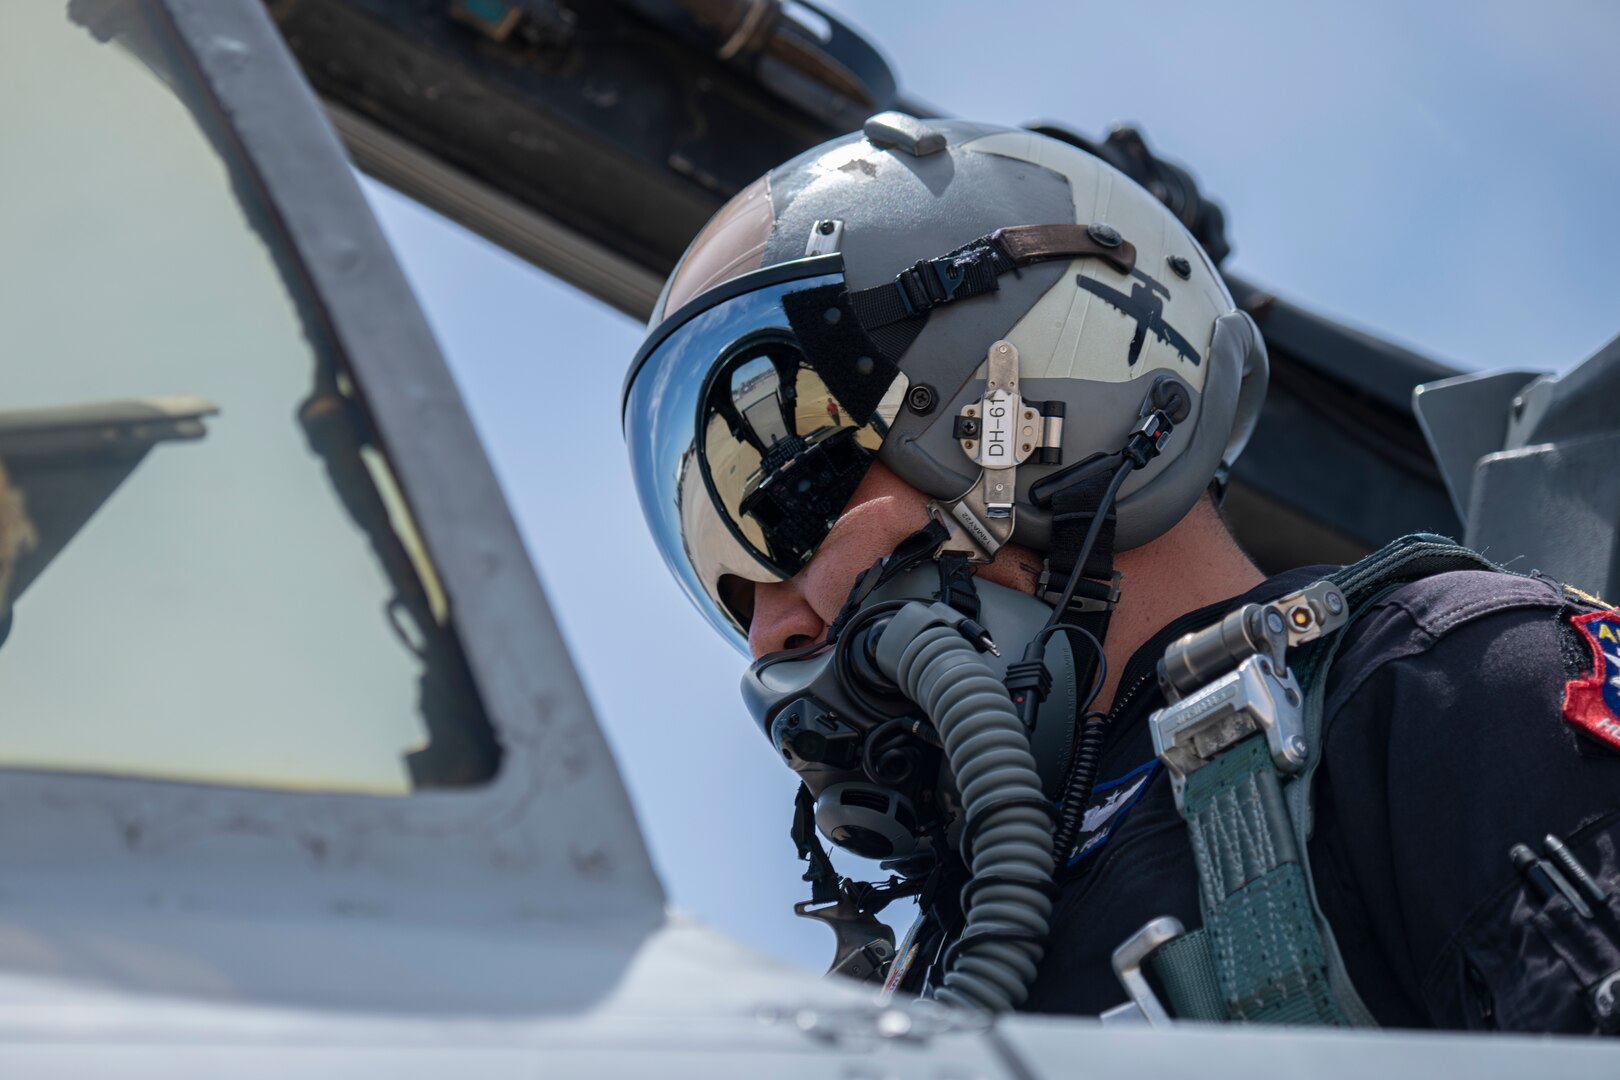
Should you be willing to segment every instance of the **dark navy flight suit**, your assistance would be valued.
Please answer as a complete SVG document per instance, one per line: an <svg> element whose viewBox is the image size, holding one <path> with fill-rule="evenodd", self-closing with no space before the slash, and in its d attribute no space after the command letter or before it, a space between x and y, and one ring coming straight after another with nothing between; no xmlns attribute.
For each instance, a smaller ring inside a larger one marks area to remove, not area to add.
<svg viewBox="0 0 1620 1080"><path fill-rule="evenodd" d="M1316 822L1309 852L1320 903L1335 933L1356 991L1385 1026L1590 1032L1598 1027L1584 999L1589 985L1620 966L1620 753L1564 719L1565 684L1594 672L1593 655L1569 620L1593 609L1551 582L1503 574L1460 570L1402 586L1352 625L1328 675L1322 763L1314 787ZM1112 950L1154 916L1174 915L1190 929L1201 925L1190 845L1163 767L1155 763L1146 719L1163 701L1152 678L1142 681L1171 639L1190 629L1180 620L1141 649L1127 667L1079 851L1062 881L1045 958L1026 1009L1094 1015L1125 1000L1109 963ZM1527 885L1507 854L1517 842L1539 847L1548 832L1560 836L1610 894L1587 921L1561 895L1547 901ZM1321 578L1332 568L1316 567L1281 574L1193 623L1196 629L1236 604L1277 598Z"/></svg>

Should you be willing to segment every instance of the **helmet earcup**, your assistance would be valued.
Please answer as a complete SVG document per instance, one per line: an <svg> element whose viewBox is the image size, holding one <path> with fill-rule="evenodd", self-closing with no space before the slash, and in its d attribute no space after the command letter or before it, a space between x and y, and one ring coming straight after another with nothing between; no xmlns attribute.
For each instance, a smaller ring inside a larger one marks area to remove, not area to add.
<svg viewBox="0 0 1620 1080"><path fill-rule="evenodd" d="M1269 381L1269 357L1260 331L1248 313L1238 309L1217 319L1212 352L1230 349L1241 354L1240 385L1231 432L1221 459L1222 475L1243 451L1258 422Z"/></svg>

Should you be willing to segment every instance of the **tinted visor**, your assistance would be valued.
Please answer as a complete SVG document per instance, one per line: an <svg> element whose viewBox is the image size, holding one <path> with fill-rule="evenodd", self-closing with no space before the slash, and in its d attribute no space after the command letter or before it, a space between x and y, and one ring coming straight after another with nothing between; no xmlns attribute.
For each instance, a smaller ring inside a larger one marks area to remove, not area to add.
<svg viewBox="0 0 1620 1080"><path fill-rule="evenodd" d="M728 521L734 524L748 550L782 576L791 576L809 560L859 483L882 440L881 428L852 426L823 380L806 362L793 337L768 330L736 341L717 362L700 404L698 459L708 491Z"/></svg>
<svg viewBox="0 0 1620 1080"><path fill-rule="evenodd" d="M769 283L731 296L723 286L712 304L700 298L661 327L641 356L626 395L624 423L638 496L659 550L688 595L718 629L735 640L746 634L754 582L787 579L808 562L842 511L880 447L903 394L904 378L897 379L868 423L858 426L828 387L827 365L856 362L854 357L808 357L789 328L780 299L792 291L841 282L841 273Z"/></svg>

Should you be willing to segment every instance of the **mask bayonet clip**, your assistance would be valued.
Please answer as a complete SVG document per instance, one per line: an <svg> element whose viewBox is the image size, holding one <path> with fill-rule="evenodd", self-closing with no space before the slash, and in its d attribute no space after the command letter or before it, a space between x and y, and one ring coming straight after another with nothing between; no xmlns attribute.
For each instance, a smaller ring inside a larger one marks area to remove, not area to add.
<svg viewBox="0 0 1620 1080"><path fill-rule="evenodd" d="M1019 357L1016 348L1005 339L993 343L988 352L986 387L979 401L963 407L953 424L953 434L968 457L982 468L981 478L965 495L939 508L973 542L973 561L988 562L1013 534L1017 493L1017 468L1047 442L1046 420L1036 408L1023 400L1019 387Z"/></svg>

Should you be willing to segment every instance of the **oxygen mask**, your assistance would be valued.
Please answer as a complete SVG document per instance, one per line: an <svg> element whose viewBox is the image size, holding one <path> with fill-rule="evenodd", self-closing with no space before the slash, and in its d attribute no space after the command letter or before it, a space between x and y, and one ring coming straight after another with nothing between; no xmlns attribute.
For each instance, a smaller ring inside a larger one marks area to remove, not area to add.
<svg viewBox="0 0 1620 1080"><path fill-rule="evenodd" d="M828 640L810 647L770 654L753 663L741 681L745 706L787 766L799 776L813 799L815 827L830 843L864 857L883 860L906 876L925 871L942 855L958 849L965 820L960 788L949 768L938 727L878 663L878 648L899 612L911 602L941 603L961 616L960 631L996 679L1005 681L1010 667L1049 620L1053 609L1034 597L988 582L945 582L940 562L930 558L914 561L852 599ZM1027 737L1047 801L1057 799L1074 747L1074 722L1079 702L1074 653L1064 635L1050 635L1041 656L1051 680ZM883 577L883 563L866 573Z"/></svg>

